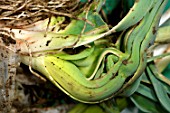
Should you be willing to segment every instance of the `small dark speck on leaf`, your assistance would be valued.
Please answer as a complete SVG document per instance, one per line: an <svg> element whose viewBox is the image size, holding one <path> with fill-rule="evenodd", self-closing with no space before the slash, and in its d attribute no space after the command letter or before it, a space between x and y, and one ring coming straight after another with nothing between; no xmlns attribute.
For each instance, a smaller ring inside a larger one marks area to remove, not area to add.
<svg viewBox="0 0 170 113"><path fill-rule="evenodd" d="M54 62L51 62L52 65L55 65Z"/></svg>
<svg viewBox="0 0 170 113"><path fill-rule="evenodd" d="M128 63L127 59L126 61L125 59L122 63L125 65L129 64Z"/></svg>
<svg viewBox="0 0 170 113"><path fill-rule="evenodd" d="M51 41L52 40L48 40L46 44L47 47Z"/></svg>
<svg viewBox="0 0 170 113"><path fill-rule="evenodd" d="M152 32L154 35L156 32L156 28L154 26Z"/></svg>

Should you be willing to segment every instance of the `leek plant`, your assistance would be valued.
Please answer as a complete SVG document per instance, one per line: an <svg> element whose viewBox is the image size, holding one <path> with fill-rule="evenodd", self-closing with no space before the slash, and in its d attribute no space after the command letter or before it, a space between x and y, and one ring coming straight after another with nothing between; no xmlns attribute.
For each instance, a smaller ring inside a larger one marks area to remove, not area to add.
<svg viewBox="0 0 170 113"><path fill-rule="evenodd" d="M68 112L71 113L90 113L94 112L103 113L119 113L130 106L128 105L134 106L143 112L164 113L170 112L170 82L169 78L165 76L161 73L169 63L169 59L165 61L163 57L169 57L170 53L164 53L154 57L154 52L156 47L166 43L169 44L169 36L170 27L167 19L163 26L159 25L161 17L164 13L164 9L167 4L167 0L115 0L111 1L107 0L92 0L88 1L70 0L51 0L47 1L33 0L20 0L15 3L10 1L13 5L12 7L8 0L6 0L1 3L0 32L0 45L9 51L12 51L19 56L21 63L27 65L31 73L45 81L48 79L52 83L71 98L80 103ZM123 9L120 14L114 14L117 9ZM166 66L161 66L161 62L166 62ZM10 10L7 6L11 6ZM15 7L18 9L13 10Z"/></svg>

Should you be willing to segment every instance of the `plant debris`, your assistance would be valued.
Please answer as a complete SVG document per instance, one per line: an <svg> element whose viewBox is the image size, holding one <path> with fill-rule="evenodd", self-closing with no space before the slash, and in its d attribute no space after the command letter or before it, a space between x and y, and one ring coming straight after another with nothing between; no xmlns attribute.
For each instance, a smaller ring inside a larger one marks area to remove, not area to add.
<svg viewBox="0 0 170 113"><path fill-rule="evenodd" d="M81 11L82 13L83 9L88 5L84 5L83 7L79 4L81 4L79 0L0 0L0 27L21 28L19 27L24 26L31 24L32 24L40 20L47 19L45 18L49 18L52 16L63 16L72 18L77 19L75 18L79 19L75 16L78 15ZM79 10L76 9L79 8Z"/></svg>

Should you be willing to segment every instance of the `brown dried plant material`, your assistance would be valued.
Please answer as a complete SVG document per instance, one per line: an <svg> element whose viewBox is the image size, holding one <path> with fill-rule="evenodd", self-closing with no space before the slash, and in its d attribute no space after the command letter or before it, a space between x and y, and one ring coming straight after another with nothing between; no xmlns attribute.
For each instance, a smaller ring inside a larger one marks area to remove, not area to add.
<svg viewBox="0 0 170 113"><path fill-rule="evenodd" d="M5 113L10 110L12 102L14 98L15 83L14 80L15 82L15 78L17 63L17 57L16 59L17 55L14 52L9 50L6 48L2 46L0 46L0 53L1 51L0 58L0 113L2 112Z"/></svg>
<svg viewBox="0 0 170 113"><path fill-rule="evenodd" d="M31 24L49 17L54 16L64 16L72 18L78 18L76 17L82 10L83 12L83 7L79 7L81 6L79 0L0 0L0 27L11 27L11 28L15 27L15 28ZM78 9L80 10L77 10Z"/></svg>

